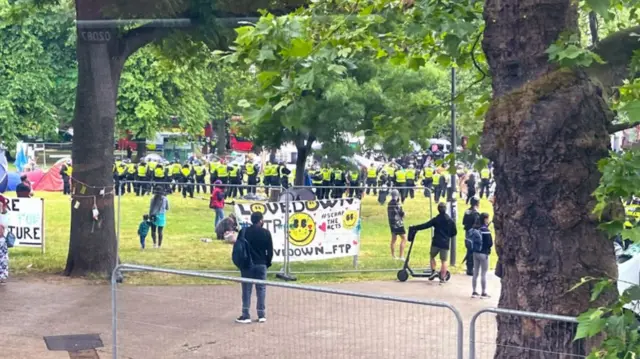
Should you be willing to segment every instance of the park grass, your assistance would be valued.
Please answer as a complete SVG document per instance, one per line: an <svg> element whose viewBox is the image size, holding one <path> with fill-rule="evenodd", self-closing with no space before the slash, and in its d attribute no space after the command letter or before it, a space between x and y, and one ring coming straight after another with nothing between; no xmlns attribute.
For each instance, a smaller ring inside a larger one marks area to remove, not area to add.
<svg viewBox="0 0 640 359"><path fill-rule="evenodd" d="M215 240L213 224L214 214L208 207L208 197L201 194L194 199L184 199L178 194L169 195L170 209L167 215L167 225L162 249L151 249L151 239L147 238L147 250L140 251L137 229L142 217L148 210L150 197L138 197L128 194L121 198L120 256L122 263L199 271L236 270L230 260L231 246ZM361 245L358 266L363 272L304 274L295 274L301 282L336 282L360 280L393 279L403 262L391 259L389 248L390 234L385 206L378 205L375 196L368 196L363 199L361 215L362 223ZM36 193L45 199L45 215L46 253L41 255L39 249L27 248L11 248L10 253L11 276L31 276L43 274L57 274L63 271L68 250L71 203L69 198L59 193ZM291 263L291 272L354 270L353 257L329 260ZM404 205L406 226L422 223L431 218L430 201L420 193L415 199L408 199ZM136 274L127 276L129 283L160 284L175 284L202 283L199 279L157 274ZM418 234L411 257L411 263L414 268L427 268L431 231L423 231ZM466 206L462 200L458 205L457 267L450 269L455 273L465 272L462 262L465 252L461 220ZM480 210L491 214L491 204L486 200L482 200ZM278 271L282 265L275 262L271 270ZM494 252L490 261L493 268L497 259ZM227 204L225 212L230 213L234 208ZM90 209L81 208L77 211L85 211L90 216ZM213 239L208 243L202 242L201 238ZM367 272L380 269L388 270L384 272ZM435 214L436 207L434 202L432 208Z"/></svg>

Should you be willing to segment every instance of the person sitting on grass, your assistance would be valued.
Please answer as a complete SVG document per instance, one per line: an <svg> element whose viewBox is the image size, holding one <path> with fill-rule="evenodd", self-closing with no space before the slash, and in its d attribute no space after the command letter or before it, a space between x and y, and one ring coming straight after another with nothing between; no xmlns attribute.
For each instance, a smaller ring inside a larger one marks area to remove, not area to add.
<svg viewBox="0 0 640 359"><path fill-rule="evenodd" d="M232 244L236 242L238 229L238 225L237 220L235 214L231 214L219 222L215 229L217 240L223 240L227 243Z"/></svg>
<svg viewBox="0 0 640 359"><path fill-rule="evenodd" d="M431 274L428 280L433 280L436 276L440 275L440 284L446 283L447 266L447 262L450 245L450 239L457 235L457 229L455 224L451 218L446 212L446 203L439 203L437 207L438 215L433 218L426 223L410 227L409 231L418 231L430 228L434 228L431 248L430 253L430 259ZM436 272L436 257L440 256L441 266L440 272Z"/></svg>
<svg viewBox="0 0 640 359"><path fill-rule="evenodd" d="M145 214L143 217L143 221L139 224L138 233L140 241L141 249L145 250L145 244L146 238L149 232L151 222L150 221L149 215Z"/></svg>
<svg viewBox="0 0 640 359"><path fill-rule="evenodd" d="M21 182L17 185L16 190L16 194L18 198L29 198L33 196L33 192L32 189L31 184L26 175L22 175L20 178Z"/></svg>

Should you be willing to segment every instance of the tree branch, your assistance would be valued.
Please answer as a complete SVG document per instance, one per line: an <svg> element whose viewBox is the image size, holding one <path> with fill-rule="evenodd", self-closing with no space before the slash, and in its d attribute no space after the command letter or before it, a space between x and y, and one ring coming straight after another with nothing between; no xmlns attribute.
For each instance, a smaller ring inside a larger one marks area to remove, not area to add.
<svg viewBox="0 0 640 359"><path fill-rule="evenodd" d="M128 31L123 37L121 41L124 46L123 46L119 55L123 62L132 54L141 48L150 43L166 36L173 30L167 27L159 27L152 23L150 23Z"/></svg>
<svg viewBox="0 0 640 359"><path fill-rule="evenodd" d="M588 15L589 24L590 32L591 37L593 46L597 45L599 41L598 28L597 17L595 11L590 11Z"/></svg>
<svg viewBox="0 0 640 359"><path fill-rule="evenodd" d="M617 132L633 128L639 126L640 126L640 121L635 121L637 122L629 122L617 124L610 124L607 128L609 134L613 134Z"/></svg>
<svg viewBox="0 0 640 359"><path fill-rule="evenodd" d="M629 78L629 65L633 56L634 51L640 49L640 42L637 37L630 35L633 33L640 33L640 26L636 26L615 33L603 39L595 46L590 49L599 56L607 63L603 64L595 63L585 70L593 78L597 79L605 90L609 91L613 88L621 85L624 79Z"/></svg>

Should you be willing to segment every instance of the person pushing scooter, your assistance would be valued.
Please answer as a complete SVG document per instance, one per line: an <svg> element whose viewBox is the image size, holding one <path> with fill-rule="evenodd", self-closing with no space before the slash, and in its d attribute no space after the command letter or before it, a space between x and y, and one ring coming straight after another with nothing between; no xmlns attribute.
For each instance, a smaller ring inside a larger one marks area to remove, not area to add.
<svg viewBox="0 0 640 359"><path fill-rule="evenodd" d="M430 228L434 228L431 248L430 253L430 261L431 275L428 280L432 280L439 275L441 284L446 283L447 265L448 256L450 245L450 238L457 235L457 229L455 224L451 218L446 212L446 203L439 203L437 209L439 214L427 222L419 225L409 227L410 232L416 232ZM436 257L439 256L441 263L440 273L436 271Z"/></svg>

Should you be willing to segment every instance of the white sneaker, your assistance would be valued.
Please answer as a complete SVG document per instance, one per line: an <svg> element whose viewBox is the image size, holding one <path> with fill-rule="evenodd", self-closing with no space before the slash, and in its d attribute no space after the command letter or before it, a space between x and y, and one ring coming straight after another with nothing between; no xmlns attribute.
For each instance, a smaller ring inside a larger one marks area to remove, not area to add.
<svg viewBox="0 0 640 359"><path fill-rule="evenodd" d="M398 257L397 259L401 261L405 261L405 257Z"/></svg>
<svg viewBox="0 0 640 359"><path fill-rule="evenodd" d="M258 319L258 323L266 323L267 320L266 317L261 317Z"/></svg>
<svg viewBox="0 0 640 359"><path fill-rule="evenodd" d="M158 247L157 244L154 244L153 247L155 249L159 248Z"/></svg>

